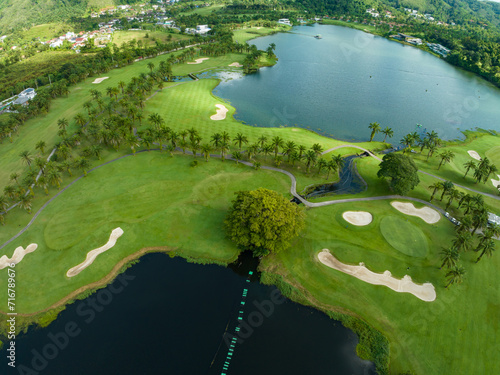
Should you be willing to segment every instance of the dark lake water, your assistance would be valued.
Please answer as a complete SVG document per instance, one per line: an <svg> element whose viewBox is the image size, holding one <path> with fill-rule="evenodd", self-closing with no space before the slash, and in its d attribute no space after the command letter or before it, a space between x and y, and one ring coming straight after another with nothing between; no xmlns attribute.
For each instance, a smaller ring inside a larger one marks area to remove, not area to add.
<svg viewBox="0 0 500 375"><path fill-rule="evenodd" d="M7 368L5 347L1 352L0 374L22 374L20 365L37 372L23 374L76 375L103 374L176 374L197 375L222 373L240 375L271 374L303 375L307 374L364 375L375 373L370 362L360 360L355 353L356 335L321 313L286 300L278 294L276 288L259 284L255 273L247 283L248 268L231 269L213 265L195 265L178 258L173 259L163 254L151 254L143 257L140 262L129 269L111 285L88 298L70 305L49 327L30 331L17 339L17 371ZM228 371L222 371L230 348L222 338L226 329L233 334L240 309L247 328L240 331L240 341L235 345ZM242 298L244 288L248 294ZM242 310L242 300L246 303Z"/></svg>
<svg viewBox="0 0 500 375"><path fill-rule="evenodd" d="M387 125L396 132L390 141L396 145L405 134L413 131L436 130L443 139L452 139L462 137L460 131L477 127L500 130L500 90L470 73L461 70L426 52L354 29L328 25L294 27L291 33L282 33L250 41L265 50L270 43L275 43L279 61L275 66L261 69L258 73L221 83L214 91L216 95L229 100L237 109L236 118L249 124L261 126L298 125L339 139L362 141L369 140L369 122L379 122L384 129ZM314 39L315 34L321 34L323 39ZM379 134L374 140L382 140L383 136ZM415 124L421 124L423 128L417 128Z"/></svg>

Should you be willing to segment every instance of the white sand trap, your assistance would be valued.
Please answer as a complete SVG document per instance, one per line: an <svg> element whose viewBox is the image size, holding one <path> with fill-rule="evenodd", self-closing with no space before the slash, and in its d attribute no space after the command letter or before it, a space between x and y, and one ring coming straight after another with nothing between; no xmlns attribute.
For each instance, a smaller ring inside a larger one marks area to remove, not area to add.
<svg viewBox="0 0 500 375"><path fill-rule="evenodd" d="M216 112L216 114L211 116L211 120L223 120L226 118L226 114L228 111L228 110L225 106L220 104L219 104L214 105L218 108Z"/></svg>
<svg viewBox="0 0 500 375"><path fill-rule="evenodd" d="M118 238L122 236L124 231L119 227L112 231L109 239L107 243L103 246L88 252L86 259L84 262L72 268L67 271L67 277L72 277L77 275L86 268L94 262L98 255L108 250L113 247L116 243Z"/></svg>
<svg viewBox="0 0 500 375"><path fill-rule="evenodd" d="M198 59L197 59L193 62L187 62L187 64L200 64L204 61L210 59L208 58L200 58Z"/></svg>
<svg viewBox="0 0 500 375"><path fill-rule="evenodd" d="M500 175L497 175L498 179L499 180L491 179L491 181L494 187L498 188L500 185Z"/></svg>
<svg viewBox="0 0 500 375"><path fill-rule="evenodd" d="M469 150L467 151L469 155L473 158L477 160L481 160L481 159L480 155L475 151L473 150Z"/></svg>
<svg viewBox="0 0 500 375"><path fill-rule="evenodd" d="M412 216L416 216L420 218L429 224L433 224L438 222L440 220L441 216L438 211L428 207L423 207L418 209L411 203L406 203L394 201L390 203L393 207L404 214Z"/></svg>
<svg viewBox="0 0 500 375"><path fill-rule="evenodd" d="M243 65L242 65L237 62L232 62L234 63L229 64L229 66L236 67L243 67Z"/></svg>
<svg viewBox="0 0 500 375"><path fill-rule="evenodd" d="M373 219L371 213L363 211L347 211L342 214L342 215L344 219L345 220L349 223L358 226L363 226L367 225L371 223Z"/></svg>
<svg viewBox="0 0 500 375"><path fill-rule="evenodd" d="M105 80L109 78L110 77L101 77L103 78L98 78L93 81L92 83L94 84L98 84Z"/></svg>
<svg viewBox="0 0 500 375"><path fill-rule="evenodd" d="M436 294L434 286L430 283L418 284L414 283L409 275L405 275L402 279L397 279L392 276L390 271L386 271L381 274L375 273L367 269L362 262L359 266L348 265L341 262L332 255L328 249L324 249L317 255L320 262L329 267L355 277L365 282L375 285L383 285L397 292L406 293L410 293L422 300L430 303L436 299Z"/></svg>
<svg viewBox="0 0 500 375"><path fill-rule="evenodd" d="M25 249L21 246L16 248L14 251L12 258L9 259L6 255L3 255L0 259L0 269L6 268L7 267L12 263L18 264L23 259L26 254L33 252L37 249L38 245L34 243L29 245L28 245L26 249Z"/></svg>

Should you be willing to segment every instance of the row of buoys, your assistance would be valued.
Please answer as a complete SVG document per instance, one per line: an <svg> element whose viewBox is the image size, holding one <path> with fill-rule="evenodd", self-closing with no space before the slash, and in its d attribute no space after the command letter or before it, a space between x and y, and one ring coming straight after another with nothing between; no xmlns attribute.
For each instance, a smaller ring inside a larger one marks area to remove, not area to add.
<svg viewBox="0 0 500 375"><path fill-rule="evenodd" d="M232 339L229 347L227 356L223 366L223 370L220 375L227 375L228 367L229 369L230 362L234 353L234 349L238 339L236 334ZM243 308L248 293L248 289L244 287L242 295L242 300L240 304L240 308L237 320L239 321L243 320L244 309ZM250 282L250 278L253 274L253 272L249 271L246 281L248 283ZM235 333L239 332L240 328L239 324L235 328Z"/></svg>

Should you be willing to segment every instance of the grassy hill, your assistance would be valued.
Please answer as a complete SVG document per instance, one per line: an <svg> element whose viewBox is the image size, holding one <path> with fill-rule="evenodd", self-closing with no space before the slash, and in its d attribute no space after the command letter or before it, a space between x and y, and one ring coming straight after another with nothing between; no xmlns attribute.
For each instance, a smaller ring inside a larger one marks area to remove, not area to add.
<svg viewBox="0 0 500 375"><path fill-rule="evenodd" d="M56 21L66 21L73 17L84 16L88 10L96 10L111 6L138 2L133 0L2 0L0 3L0 34L6 34L19 29L28 28L36 25L48 23Z"/></svg>

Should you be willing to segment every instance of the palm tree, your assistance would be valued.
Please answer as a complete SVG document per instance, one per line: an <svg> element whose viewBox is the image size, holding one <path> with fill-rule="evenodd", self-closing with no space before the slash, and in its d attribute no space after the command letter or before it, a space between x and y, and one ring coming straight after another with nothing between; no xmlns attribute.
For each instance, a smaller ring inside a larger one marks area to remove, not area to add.
<svg viewBox="0 0 500 375"><path fill-rule="evenodd" d="M17 173L15 172L10 175L10 181L14 181L18 186L19 184L19 180L18 182L20 175Z"/></svg>
<svg viewBox="0 0 500 375"><path fill-rule="evenodd" d="M255 162L254 164L254 168L255 170L259 170L261 167L261 163L259 162Z"/></svg>
<svg viewBox="0 0 500 375"><path fill-rule="evenodd" d="M452 242L452 247L458 251L463 251L465 252L469 250L472 245L473 237L471 233L467 231L463 231L458 233Z"/></svg>
<svg viewBox="0 0 500 375"><path fill-rule="evenodd" d="M429 157L433 155L433 153L439 148L436 145L432 144L428 147L429 150L426 161L428 161Z"/></svg>
<svg viewBox="0 0 500 375"><path fill-rule="evenodd" d="M478 263L484 255L488 255L486 256L491 257L495 249L495 244L494 240L490 239L486 241L485 241L482 247L483 250L482 251L478 258L477 257L476 263Z"/></svg>
<svg viewBox="0 0 500 375"><path fill-rule="evenodd" d="M322 154L323 150L323 148L320 144L316 143L312 145L311 149L316 153L318 157Z"/></svg>
<svg viewBox="0 0 500 375"><path fill-rule="evenodd" d="M428 139L430 144L433 145L437 145L438 136L438 132L437 134L434 130L430 132L432 133L427 132L426 135L427 139Z"/></svg>
<svg viewBox="0 0 500 375"><path fill-rule="evenodd" d="M288 163L290 160L291 154L296 151L297 145L292 141L287 141L284 147L283 153L287 155L288 158L287 159Z"/></svg>
<svg viewBox="0 0 500 375"><path fill-rule="evenodd" d="M307 149L306 146L302 145L299 145L297 149L298 153L298 156L299 160L303 158L302 157L304 153Z"/></svg>
<svg viewBox="0 0 500 375"><path fill-rule="evenodd" d="M26 150L22 152L18 155L20 156L22 161L31 169L31 164L34 158L33 157L30 153L30 152Z"/></svg>
<svg viewBox="0 0 500 375"><path fill-rule="evenodd" d="M152 73L152 72L155 66L154 63L150 62L149 63L148 61L147 66L150 70L151 75Z"/></svg>
<svg viewBox="0 0 500 375"><path fill-rule="evenodd" d="M46 143L42 140L38 142L37 143L35 147L38 151L39 149L42 155L44 152L45 146L46 148Z"/></svg>
<svg viewBox="0 0 500 375"><path fill-rule="evenodd" d="M481 210L477 210L474 212L473 219L474 227L472 233L473 236L477 230L478 229L487 225L488 221L488 214L486 210L482 209Z"/></svg>
<svg viewBox="0 0 500 375"><path fill-rule="evenodd" d="M258 143L259 143L261 148L263 148L265 143L267 142L267 137L263 135L258 138Z"/></svg>
<svg viewBox="0 0 500 375"><path fill-rule="evenodd" d="M337 165L333 160L329 160L331 161L328 161L325 167L327 171L327 174L326 178L328 181L329 177L329 176L332 171L335 172L337 171Z"/></svg>
<svg viewBox="0 0 500 375"><path fill-rule="evenodd" d="M377 133L381 130L381 127L379 123L375 122L369 124L368 128L372 130L371 133L370 138L370 142L371 142L376 134Z"/></svg>
<svg viewBox="0 0 500 375"><path fill-rule="evenodd" d="M221 158L224 163L225 158L225 154L229 151L229 144L227 142L223 141L222 141L219 147L221 154Z"/></svg>
<svg viewBox="0 0 500 375"><path fill-rule="evenodd" d="M0 212L5 212L9 206L9 205L8 201L6 197L2 195L1 197L0 195Z"/></svg>
<svg viewBox="0 0 500 375"><path fill-rule="evenodd" d="M411 134L407 134L400 140L400 144L404 145L405 147L403 151L403 153L407 152L407 150L411 150L411 148L413 144L414 139L412 135Z"/></svg>
<svg viewBox="0 0 500 375"><path fill-rule="evenodd" d="M239 146L239 150L241 151L243 142L245 144L249 143L248 142L248 138L244 135L240 133L237 133L234 139L234 144Z"/></svg>
<svg viewBox="0 0 500 375"><path fill-rule="evenodd" d="M446 206L445 210L446 212L453 201L454 200L460 198L460 194L456 189L452 188L447 193L448 196L449 194L449 200Z"/></svg>
<svg viewBox="0 0 500 375"><path fill-rule="evenodd" d="M209 144L204 144L200 147L207 163L209 158L210 157L210 153L213 149L211 145Z"/></svg>
<svg viewBox="0 0 500 375"><path fill-rule="evenodd" d="M457 265L451 269L446 273L447 283L446 288L453 284L458 284L462 283L465 273L465 269L461 266Z"/></svg>
<svg viewBox="0 0 500 375"><path fill-rule="evenodd" d="M325 159L321 158L319 158L316 164L316 165L318 169L317 173L320 174L323 169L325 169L328 163Z"/></svg>
<svg viewBox="0 0 500 375"><path fill-rule="evenodd" d="M476 165L473 161L469 161L463 164L464 168L466 168L466 171L463 178L465 179L470 169L476 170Z"/></svg>
<svg viewBox="0 0 500 375"><path fill-rule="evenodd" d="M445 266L449 269L456 266L459 259L459 254L457 250L453 248L443 248L443 249L440 254L441 254L442 263L440 269L441 269Z"/></svg>
<svg viewBox="0 0 500 375"><path fill-rule="evenodd" d="M62 118L57 121L58 128L61 130L65 130L67 127L69 123L67 119L66 118Z"/></svg>
<svg viewBox="0 0 500 375"><path fill-rule="evenodd" d="M18 203L20 208L25 210L29 213L31 213L32 203L32 199L31 195L26 195L22 194Z"/></svg>
<svg viewBox="0 0 500 375"><path fill-rule="evenodd" d="M452 161L455 155L452 151L443 151L439 156L441 159L441 161L438 167L438 171L443 163L445 164L448 163Z"/></svg>
<svg viewBox="0 0 500 375"><path fill-rule="evenodd" d="M211 136L211 142L217 150L219 148L221 143L222 143L222 137L220 133L216 133Z"/></svg>
<svg viewBox="0 0 500 375"><path fill-rule="evenodd" d="M64 160L61 164L61 168L66 171L69 175L71 178L72 174L71 170L73 167L73 162L69 160Z"/></svg>
<svg viewBox="0 0 500 375"><path fill-rule="evenodd" d="M439 190L443 189L443 184L441 182L437 182L429 186L430 189L433 189L433 191L430 198L429 202L433 202L432 201L436 192Z"/></svg>
<svg viewBox="0 0 500 375"><path fill-rule="evenodd" d="M90 166L90 163L88 159L84 157L79 157L75 162L75 166L83 171L85 178L87 175L87 170Z"/></svg>
<svg viewBox="0 0 500 375"><path fill-rule="evenodd" d="M274 147L275 159L277 155L281 146L282 148L284 144L284 140L281 137L277 136L275 136L271 141L271 145Z"/></svg>
<svg viewBox="0 0 500 375"><path fill-rule="evenodd" d="M317 154L312 150L307 150L304 156L306 160L306 173L308 173L311 165L314 165L317 159Z"/></svg>
<svg viewBox="0 0 500 375"><path fill-rule="evenodd" d="M60 174L57 170L53 169L51 169L48 173L47 178L50 184L54 186L57 186L58 189L60 189L60 184L62 181L61 175Z"/></svg>
<svg viewBox="0 0 500 375"><path fill-rule="evenodd" d="M242 156L241 152L237 151L236 151L234 152L233 152L231 156L232 156L232 158L236 160L236 164L239 164L239 160L240 160Z"/></svg>
<svg viewBox="0 0 500 375"><path fill-rule="evenodd" d="M75 115L74 119L77 125L78 125L82 128L85 124L87 122L83 114L81 113L79 113Z"/></svg>
<svg viewBox="0 0 500 375"><path fill-rule="evenodd" d="M385 129L381 131L385 136L383 142L385 143L387 137L392 138L394 134L393 130L389 127L386 127Z"/></svg>
<svg viewBox="0 0 500 375"><path fill-rule="evenodd" d="M345 161L341 154L337 154L339 155L332 155L332 159L336 166L337 171L340 171L343 167L345 163Z"/></svg>
<svg viewBox="0 0 500 375"><path fill-rule="evenodd" d="M41 175L38 179L36 183L36 186L42 188L45 192L46 196L47 195L49 194L48 187L48 183L45 177L46 176Z"/></svg>
<svg viewBox="0 0 500 375"><path fill-rule="evenodd" d="M485 184L488 180L491 174L497 172L498 170L498 168L493 164L492 164L488 166L487 173L486 172L484 178L484 182Z"/></svg>
<svg viewBox="0 0 500 375"><path fill-rule="evenodd" d="M465 201L470 201L472 197L470 194L466 193L467 194L463 194L459 202L458 206L459 210L460 208Z"/></svg>
<svg viewBox="0 0 500 375"><path fill-rule="evenodd" d="M454 187L453 183L450 181L445 181L443 184L443 192L440 198L440 201L442 201L444 197L445 194Z"/></svg>
<svg viewBox="0 0 500 375"><path fill-rule="evenodd" d="M91 154L98 158L98 160L101 160L102 147L98 144L95 144L90 147Z"/></svg>

